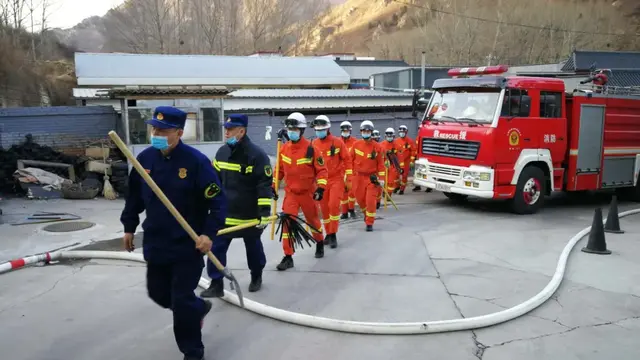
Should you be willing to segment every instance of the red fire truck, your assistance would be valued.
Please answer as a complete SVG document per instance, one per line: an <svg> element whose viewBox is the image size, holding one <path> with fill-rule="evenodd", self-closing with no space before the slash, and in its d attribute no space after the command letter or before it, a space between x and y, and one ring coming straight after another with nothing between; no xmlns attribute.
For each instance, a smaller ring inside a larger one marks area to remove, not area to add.
<svg viewBox="0 0 640 360"><path fill-rule="evenodd" d="M419 155L415 163L414 184L443 192L450 200L463 201L469 196L494 199L508 199L514 212L520 214L536 213L543 205L545 196L553 192L573 192L614 188L619 195L631 200L640 201L639 169L640 165L640 88L619 88L607 86L606 71L599 71L581 83L592 83L588 89L567 89L563 80L558 78L507 76L508 67L501 65L475 68L459 68L449 70L450 77L434 81L432 95L422 119L417 141Z"/></svg>

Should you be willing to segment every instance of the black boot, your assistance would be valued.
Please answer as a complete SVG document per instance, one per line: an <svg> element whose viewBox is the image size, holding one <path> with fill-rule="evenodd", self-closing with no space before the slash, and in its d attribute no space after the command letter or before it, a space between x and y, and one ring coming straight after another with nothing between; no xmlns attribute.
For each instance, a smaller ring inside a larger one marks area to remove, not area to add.
<svg viewBox="0 0 640 360"><path fill-rule="evenodd" d="M187 356L185 355L183 359L184 360L204 360L204 356L200 357Z"/></svg>
<svg viewBox="0 0 640 360"><path fill-rule="evenodd" d="M316 246L315 258L323 258L324 256L324 243L322 242L318 242L317 241Z"/></svg>
<svg viewBox="0 0 640 360"><path fill-rule="evenodd" d="M253 275L252 273L251 277L251 281L250 284L248 288L249 292L256 292L261 289L262 281L262 274Z"/></svg>
<svg viewBox="0 0 640 360"><path fill-rule="evenodd" d="M381 205L380 201L379 203L378 201L376 204L376 209L379 209Z"/></svg>
<svg viewBox="0 0 640 360"><path fill-rule="evenodd" d="M330 241L330 246L332 249L337 248L337 236L334 232L334 234L331 234Z"/></svg>
<svg viewBox="0 0 640 360"><path fill-rule="evenodd" d="M291 255L285 255L281 261L281 263L277 266L277 270L282 271L289 269L294 267L294 262Z"/></svg>
<svg viewBox="0 0 640 360"><path fill-rule="evenodd" d="M414 192L420 191L421 189L421 187L420 186L416 186L411 190Z"/></svg>
<svg viewBox="0 0 640 360"><path fill-rule="evenodd" d="M366 231L368 232L372 232L373 230L373 226L371 225L366 225Z"/></svg>
<svg viewBox="0 0 640 360"><path fill-rule="evenodd" d="M343 213L340 218L341 220L345 220L349 218L349 213Z"/></svg>
<svg viewBox="0 0 640 360"><path fill-rule="evenodd" d="M398 193L399 189L400 188L394 188L393 193L396 194Z"/></svg>
<svg viewBox="0 0 640 360"><path fill-rule="evenodd" d="M201 292L200 296L204 298L219 298L224 296L224 287L223 278L212 280L211 281L209 288Z"/></svg>
<svg viewBox="0 0 640 360"><path fill-rule="evenodd" d="M357 217L356 213L354 209L350 209L352 210L349 210L349 214L352 219L355 219Z"/></svg>
<svg viewBox="0 0 640 360"><path fill-rule="evenodd" d="M324 245L329 245L330 243L330 236L331 235L327 234L324 239L323 242Z"/></svg>
<svg viewBox="0 0 640 360"><path fill-rule="evenodd" d="M400 195L404 195L404 190L401 190L397 193Z"/></svg>
<svg viewBox="0 0 640 360"><path fill-rule="evenodd" d="M426 188L425 192L428 193L432 192L432 189L430 188Z"/></svg>

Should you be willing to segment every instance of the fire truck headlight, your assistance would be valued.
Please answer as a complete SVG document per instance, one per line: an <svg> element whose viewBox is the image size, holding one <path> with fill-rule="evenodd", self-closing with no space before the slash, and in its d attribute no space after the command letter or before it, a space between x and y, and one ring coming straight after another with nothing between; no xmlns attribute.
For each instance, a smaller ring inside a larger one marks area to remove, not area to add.
<svg viewBox="0 0 640 360"><path fill-rule="evenodd" d="M420 163L415 163L415 172L420 173L426 173L427 171L427 165Z"/></svg>
<svg viewBox="0 0 640 360"><path fill-rule="evenodd" d="M490 181L491 175L489 172L469 171L464 171L463 176L463 180L480 181Z"/></svg>

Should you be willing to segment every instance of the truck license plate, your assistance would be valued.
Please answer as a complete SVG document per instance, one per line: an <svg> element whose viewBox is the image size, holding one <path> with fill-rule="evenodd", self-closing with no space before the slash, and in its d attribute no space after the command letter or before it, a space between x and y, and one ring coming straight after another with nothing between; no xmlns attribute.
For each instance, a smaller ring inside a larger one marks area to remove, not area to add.
<svg viewBox="0 0 640 360"><path fill-rule="evenodd" d="M450 192L451 190L451 186L446 184L436 183L436 190L446 192Z"/></svg>

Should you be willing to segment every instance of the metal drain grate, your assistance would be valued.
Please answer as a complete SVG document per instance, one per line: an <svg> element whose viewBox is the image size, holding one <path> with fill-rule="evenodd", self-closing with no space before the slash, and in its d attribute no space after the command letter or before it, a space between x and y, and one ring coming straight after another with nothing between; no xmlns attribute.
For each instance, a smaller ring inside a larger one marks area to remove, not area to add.
<svg viewBox="0 0 640 360"><path fill-rule="evenodd" d="M50 224L43 228L44 231L53 232L70 232L82 230L90 228L96 225L95 223L89 222L64 222L62 223Z"/></svg>

